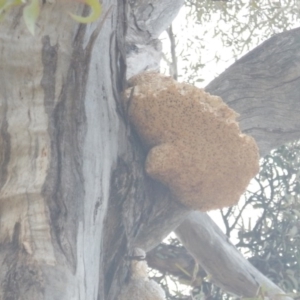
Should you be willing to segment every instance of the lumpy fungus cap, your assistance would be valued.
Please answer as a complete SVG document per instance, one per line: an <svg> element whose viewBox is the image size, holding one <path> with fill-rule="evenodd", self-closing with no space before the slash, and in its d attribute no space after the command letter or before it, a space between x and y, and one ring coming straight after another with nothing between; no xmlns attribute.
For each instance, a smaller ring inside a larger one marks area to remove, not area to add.
<svg viewBox="0 0 300 300"><path fill-rule="evenodd" d="M169 77L153 72L148 72L135 76L130 81L131 87L125 91L125 105L127 109L129 118L143 142L150 149L146 161L145 170L152 178L161 182L170 188L171 192L177 197L179 201L191 208L203 211L220 208L236 204L248 185L250 180L259 171L259 157L257 145L252 137L242 134L236 121L238 114L227 106L220 97L210 95L203 90L185 83L179 83Z"/></svg>

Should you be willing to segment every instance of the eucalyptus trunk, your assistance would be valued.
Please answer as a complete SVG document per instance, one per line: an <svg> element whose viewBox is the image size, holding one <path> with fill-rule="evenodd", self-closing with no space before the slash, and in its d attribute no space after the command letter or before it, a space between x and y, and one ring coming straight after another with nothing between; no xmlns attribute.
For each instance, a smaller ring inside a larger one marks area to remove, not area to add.
<svg viewBox="0 0 300 300"><path fill-rule="evenodd" d="M110 191L110 178L118 159L121 131L117 95L123 88L120 83L125 75L125 69L120 67L117 57L121 57L118 45L124 41L122 34L124 30L122 16L124 9L123 1L106 1L103 5L103 14L97 22L86 26L77 23L68 16L68 11L87 14L87 8L76 2L55 1L57 3L44 3L37 23L35 36L31 35L25 27L20 8L12 9L1 24L0 39L1 50L0 59L1 70L0 75L0 124L1 128L0 143L0 271L0 299L6 300L11 299L98 299L104 299L103 276L103 251L104 219L107 213Z"/></svg>

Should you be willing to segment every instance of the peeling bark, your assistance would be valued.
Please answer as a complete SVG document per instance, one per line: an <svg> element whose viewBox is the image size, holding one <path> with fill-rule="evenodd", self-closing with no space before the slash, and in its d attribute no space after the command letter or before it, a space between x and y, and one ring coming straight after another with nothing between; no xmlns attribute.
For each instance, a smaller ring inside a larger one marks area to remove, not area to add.
<svg viewBox="0 0 300 300"><path fill-rule="evenodd" d="M13 10L1 26L1 71L0 75L1 119L1 141L0 242L0 299L96 299L98 295L98 281L103 269L103 255L101 251L103 235L103 220L106 213L109 197L109 182L112 170L116 164L118 153L119 117L116 111L116 104L113 90L120 92L124 87L116 85L126 71L117 69L117 54L121 51L116 47L110 48L116 41L117 37L114 31L119 25L118 12L125 8L113 1L103 4L104 13L114 6L106 20L102 18L94 24L86 26L78 24L66 15L68 11L86 12L86 6L72 3L66 4L59 1L55 3L44 3L34 37L26 30L19 10Z"/></svg>
<svg viewBox="0 0 300 300"><path fill-rule="evenodd" d="M60 2L43 4L35 37L31 36L24 27L19 8L9 14L1 31L0 114L0 167L0 299L115 299L128 274L126 256L135 245L148 249L152 247L185 218L188 212L186 208L173 200L167 189L160 184L150 180L144 174L145 151L127 123L126 115L120 103L121 92L125 89L125 37L128 5L124 0L103 2L103 14L97 22L86 26L78 24L68 17L67 12L77 10L76 14L87 13L87 8L79 4Z"/></svg>

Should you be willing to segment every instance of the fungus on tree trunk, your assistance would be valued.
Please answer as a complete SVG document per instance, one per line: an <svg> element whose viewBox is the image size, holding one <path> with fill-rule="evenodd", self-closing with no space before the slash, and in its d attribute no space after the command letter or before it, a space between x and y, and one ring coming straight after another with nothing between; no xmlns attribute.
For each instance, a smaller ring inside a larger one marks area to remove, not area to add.
<svg viewBox="0 0 300 300"><path fill-rule="evenodd" d="M236 119L238 114L227 106L220 97L211 95L200 89L186 83L179 83L169 77L153 72L146 72L129 79L130 88L126 90L124 100L128 116L140 137L149 150L145 165L146 171L152 178L161 182L167 186L179 201L191 208L203 211L225 207L235 204L245 190L250 180L259 171L259 155L257 146L253 138L241 133Z"/></svg>

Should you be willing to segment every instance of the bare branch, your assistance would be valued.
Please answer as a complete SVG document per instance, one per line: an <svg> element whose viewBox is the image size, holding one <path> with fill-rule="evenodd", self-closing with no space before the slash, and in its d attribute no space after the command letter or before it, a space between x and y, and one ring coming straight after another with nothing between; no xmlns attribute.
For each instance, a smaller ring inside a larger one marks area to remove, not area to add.
<svg viewBox="0 0 300 300"><path fill-rule="evenodd" d="M176 234L187 249L208 274L212 276L212 280L219 286L225 290L236 295L247 297L255 297L262 287L271 299L292 300L287 296L283 296L284 292L255 268L242 255L231 243L214 222L210 218L207 214L196 212L192 212L188 217L175 231Z"/></svg>

